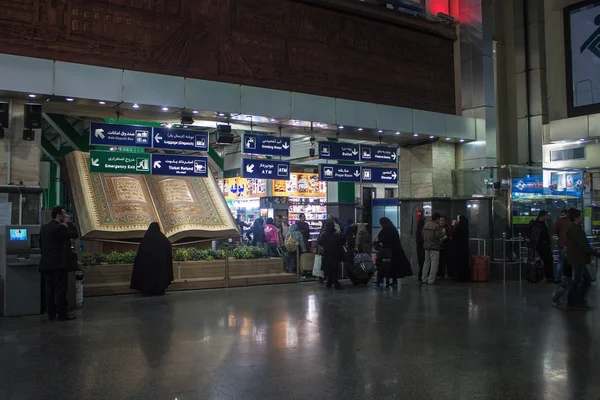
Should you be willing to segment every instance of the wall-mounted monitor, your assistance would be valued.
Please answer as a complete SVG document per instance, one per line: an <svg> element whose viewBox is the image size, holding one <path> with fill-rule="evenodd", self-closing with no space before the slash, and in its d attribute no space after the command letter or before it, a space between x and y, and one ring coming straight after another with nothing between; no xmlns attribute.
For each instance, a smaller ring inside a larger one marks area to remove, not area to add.
<svg viewBox="0 0 600 400"><path fill-rule="evenodd" d="M27 229L25 228L18 228L14 229L9 229L9 241L13 242L15 241L19 242L28 240L28 236Z"/></svg>
<svg viewBox="0 0 600 400"><path fill-rule="evenodd" d="M600 0L589 0L564 8L564 17L566 64L567 99L568 115L570 117L600 113Z"/></svg>

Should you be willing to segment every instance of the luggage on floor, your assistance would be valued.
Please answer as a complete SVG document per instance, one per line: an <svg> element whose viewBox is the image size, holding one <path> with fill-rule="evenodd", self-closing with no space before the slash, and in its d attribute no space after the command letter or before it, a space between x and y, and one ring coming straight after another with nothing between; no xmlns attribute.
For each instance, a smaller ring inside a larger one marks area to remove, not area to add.
<svg viewBox="0 0 600 400"><path fill-rule="evenodd" d="M364 270L368 272L374 272L375 270L375 264L372 259L371 255L364 253L358 253L354 258L354 265L358 265Z"/></svg>
<svg viewBox="0 0 600 400"><path fill-rule="evenodd" d="M526 270L526 277L527 281L534 283L540 282L544 279L545 275L544 264L540 257L535 256L531 258L527 261Z"/></svg>
<svg viewBox="0 0 600 400"><path fill-rule="evenodd" d="M317 254L318 255L315 255L313 267L312 274L315 277L319 277L324 278L324 272L322 269L322 256Z"/></svg>
<svg viewBox="0 0 600 400"><path fill-rule="evenodd" d="M315 254L310 252L306 252L308 253L302 253L300 256L300 274L304 275L312 273L312 271L314 264L315 258Z"/></svg>
<svg viewBox="0 0 600 400"><path fill-rule="evenodd" d="M355 285L367 285L374 272L373 270L367 270L362 267L361 264L354 264L347 269L347 275L351 282Z"/></svg>
<svg viewBox="0 0 600 400"><path fill-rule="evenodd" d="M476 255L472 257L472 281L479 282L485 282L489 281L490 277L490 261L489 256L483 255Z"/></svg>

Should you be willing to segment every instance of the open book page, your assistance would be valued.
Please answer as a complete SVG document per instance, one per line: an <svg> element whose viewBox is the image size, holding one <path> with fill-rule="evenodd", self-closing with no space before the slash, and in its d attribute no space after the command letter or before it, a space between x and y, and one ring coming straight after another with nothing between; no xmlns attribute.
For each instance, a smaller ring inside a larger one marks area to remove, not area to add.
<svg viewBox="0 0 600 400"><path fill-rule="evenodd" d="M212 176L205 178L199 178L152 176L147 176L148 187L152 197L166 236L173 242L185 238L205 238L232 237L238 235L236 225L223 197L219 191L216 182Z"/></svg>
<svg viewBox="0 0 600 400"><path fill-rule="evenodd" d="M80 152L73 152L66 156L67 168L70 180L70 186L80 234L83 238L94 239L133 239L142 238L150 223L159 220L144 177L139 175L102 174L89 172L89 154Z"/></svg>

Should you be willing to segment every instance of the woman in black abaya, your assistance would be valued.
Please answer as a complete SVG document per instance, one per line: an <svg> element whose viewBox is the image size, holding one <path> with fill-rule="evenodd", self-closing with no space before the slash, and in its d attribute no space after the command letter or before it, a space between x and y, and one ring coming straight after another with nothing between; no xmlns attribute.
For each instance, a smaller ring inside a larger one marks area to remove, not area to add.
<svg viewBox="0 0 600 400"><path fill-rule="evenodd" d="M145 295L163 295L173 279L172 247L170 242L161 231L158 222L151 223L140 244L136 256L132 273L130 288L136 290Z"/></svg>
<svg viewBox="0 0 600 400"><path fill-rule="evenodd" d="M453 279L458 282L470 281L470 259L471 257L469 243L469 233L468 220L464 215L460 215L458 221L453 230L450 244L451 248L451 258Z"/></svg>
<svg viewBox="0 0 600 400"><path fill-rule="evenodd" d="M381 227L377 240L382 248L388 248L392 250L392 263L389 277L392 279L391 287L397 287L397 280L408 276L412 276L413 272L409 261L403 249L397 229L393 224L390 219L386 217L382 217L379 222Z"/></svg>

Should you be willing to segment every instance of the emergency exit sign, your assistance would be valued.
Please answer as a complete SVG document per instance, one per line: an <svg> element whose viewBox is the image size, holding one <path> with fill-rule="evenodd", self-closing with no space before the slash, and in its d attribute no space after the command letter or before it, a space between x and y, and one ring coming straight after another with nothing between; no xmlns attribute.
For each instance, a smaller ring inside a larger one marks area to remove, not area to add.
<svg viewBox="0 0 600 400"><path fill-rule="evenodd" d="M139 174L145 174L149 175L151 172L151 155L148 153L135 153L123 152L101 151L92 150L90 153L90 172L97 173Z"/></svg>

